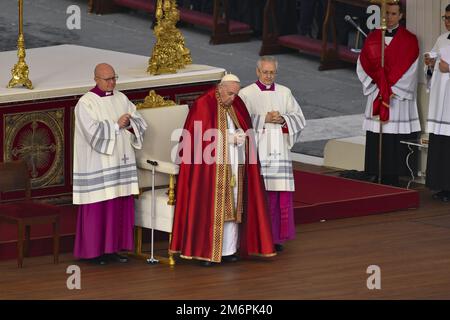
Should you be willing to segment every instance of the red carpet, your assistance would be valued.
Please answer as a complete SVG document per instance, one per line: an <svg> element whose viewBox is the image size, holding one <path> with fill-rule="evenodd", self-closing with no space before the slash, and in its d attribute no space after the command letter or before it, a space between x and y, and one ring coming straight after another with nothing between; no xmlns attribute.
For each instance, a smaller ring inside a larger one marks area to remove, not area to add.
<svg viewBox="0 0 450 320"><path fill-rule="evenodd" d="M320 174L295 170L294 175L296 189L294 197L294 208L296 223L306 223L317 222L321 220L327 220L383 213L419 207L419 195L417 191L376 184L360 181Z"/></svg>
<svg viewBox="0 0 450 320"><path fill-rule="evenodd" d="M359 216L382 213L419 207L419 195L417 191L398 188L353 180L321 174L312 173L301 171L294 171L296 189L294 201L296 223L308 223L326 220ZM63 211L61 215L61 233L60 253L72 252L76 228L77 206L66 205L61 207ZM52 255L52 230L50 225L32 226L31 233L30 256ZM17 229L15 225L0 224L0 260L16 259Z"/></svg>

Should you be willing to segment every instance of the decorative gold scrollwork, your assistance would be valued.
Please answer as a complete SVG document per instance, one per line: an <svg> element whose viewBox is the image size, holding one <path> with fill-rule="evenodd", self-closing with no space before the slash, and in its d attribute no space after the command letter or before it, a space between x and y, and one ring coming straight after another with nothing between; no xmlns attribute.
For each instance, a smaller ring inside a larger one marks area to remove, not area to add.
<svg viewBox="0 0 450 320"><path fill-rule="evenodd" d="M137 109L152 108L164 107L171 106L175 106L176 104L174 101L170 100L166 100L161 96L157 94L154 90L150 90L149 94L148 95L144 100L144 102L136 104Z"/></svg>

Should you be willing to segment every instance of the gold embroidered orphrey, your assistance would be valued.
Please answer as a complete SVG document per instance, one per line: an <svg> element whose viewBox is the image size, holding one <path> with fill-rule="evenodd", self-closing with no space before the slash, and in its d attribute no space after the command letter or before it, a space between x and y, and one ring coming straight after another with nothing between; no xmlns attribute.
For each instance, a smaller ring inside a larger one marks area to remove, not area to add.
<svg viewBox="0 0 450 320"><path fill-rule="evenodd" d="M218 108L218 130L219 134L216 152L216 172L214 204L213 237L211 262L221 262L223 239L223 227L225 221L234 221L239 222L242 215L243 184L239 182L238 189L238 203L237 208L242 212L237 212L234 206L233 193L231 186L231 166L229 162L227 126L227 114L229 114L236 126L239 126L233 107L226 107L223 105L218 92L216 88L216 96ZM243 177L243 167L239 171L240 181Z"/></svg>

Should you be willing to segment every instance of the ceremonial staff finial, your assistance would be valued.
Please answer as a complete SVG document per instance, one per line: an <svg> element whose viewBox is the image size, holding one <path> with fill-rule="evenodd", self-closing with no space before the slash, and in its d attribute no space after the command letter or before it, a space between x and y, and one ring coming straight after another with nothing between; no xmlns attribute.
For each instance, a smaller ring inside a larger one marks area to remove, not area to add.
<svg viewBox="0 0 450 320"><path fill-rule="evenodd" d="M385 34L387 27L386 17L387 5L389 5L398 4L399 0L370 0L370 2L375 4L379 4L381 8L380 12L380 16L381 20L380 25L382 33L382 45L381 43L382 53L381 57L382 59L381 66L384 67L384 59L385 39Z"/></svg>

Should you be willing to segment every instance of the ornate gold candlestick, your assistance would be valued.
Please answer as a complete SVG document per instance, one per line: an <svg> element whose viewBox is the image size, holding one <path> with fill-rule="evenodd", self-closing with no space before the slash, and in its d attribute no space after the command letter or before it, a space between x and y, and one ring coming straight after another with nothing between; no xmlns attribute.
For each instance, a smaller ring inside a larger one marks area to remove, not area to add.
<svg viewBox="0 0 450 320"><path fill-rule="evenodd" d="M12 88L17 85L21 85L29 89L33 89L32 82L28 79L29 71L28 67L25 61L26 52L25 51L25 43L23 33L23 0L18 0L19 12L19 32L17 44L17 50L18 48L17 55L19 60L14 66L11 71L12 75L12 79L8 82L7 88Z"/></svg>
<svg viewBox="0 0 450 320"><path fill-rule="evenodd" d="M192 62L190 51L185 45L184 38L181 33L175 26L179 19L179 11L175 0L157 0L156 15L157 22L154 31L156 38L156 43L153 49L152 55L149 61L147 72L156 75L166 73L176 73L178 69L184 68L187 64L191 64Z"/></svg>

